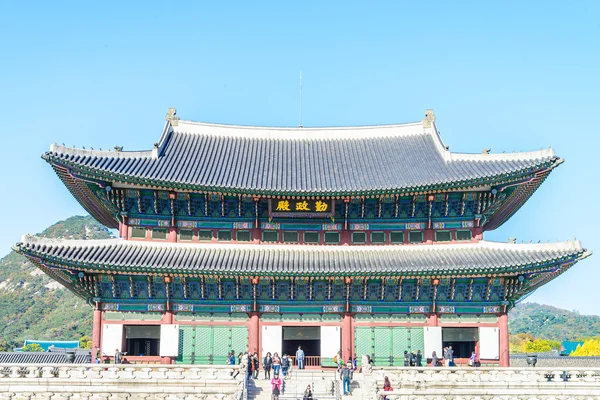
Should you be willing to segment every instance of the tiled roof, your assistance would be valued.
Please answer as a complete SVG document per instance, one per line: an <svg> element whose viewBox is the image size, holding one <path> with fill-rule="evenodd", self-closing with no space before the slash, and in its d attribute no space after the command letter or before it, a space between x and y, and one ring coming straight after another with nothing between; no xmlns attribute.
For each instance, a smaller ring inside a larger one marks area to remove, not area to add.
<svg viewBox="0 0 600 400"><path fill-rule="evenodd" d="M48 352L0 352L0 364L58 364L69 363L66 357L66 353ZM74 364L81 364L90 363L90 353L88 350L87 353L77 352L75 357Z"/></svg>
<svg viewBox="0 0 600 400"><path fill-rule="evenodd" d="M389 275L400 274L417 276L431 274L482 274L503 271L513 272L526 271L537 268L547 268L549 264L558 265L584 258L589 254L578 241L549 244L514 244L490 242L439 245L389 246L344 246L195 244L143 242L114 239L93 241L55 240L24 236L14 249L30 257L41 258L43 263L54 265L69 265L78 269L97 272L106 271L171 273L180 274L205 274L210 273L252 275L256 274L269 275Z"/></svg>
<svg viewBox="0 0 600 400"><path fill-rule="evenodd" d="M79 170L85 174L91 171L111 180L124 182L133 179L149 184L227 192L301 194L348 194L393 191L432 187L460 182L467 184L488 184L489 180L505 178L509 175L529 172L554 166L559 160L552 149L525 153L507 154L461 154L448 151L440 139L434 123L427 125L422 122L412 124L338 128L272 128L231 126L182 121L173 126L168 121L158 146L152 151L120 152L74 149L54 144L44 158L50 162Z"/></svg>

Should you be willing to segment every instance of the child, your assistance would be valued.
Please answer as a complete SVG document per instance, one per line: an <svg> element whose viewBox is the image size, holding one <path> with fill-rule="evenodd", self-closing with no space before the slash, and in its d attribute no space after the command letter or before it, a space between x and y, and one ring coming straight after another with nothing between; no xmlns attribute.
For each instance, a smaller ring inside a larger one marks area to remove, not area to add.
<svg viewBox="0 0 600 400"><path fill-rule="evenodd" d="M274 400L278 400L281 392L282 386L282 380L280 379L278 374L274 374L274 375L271 381L272 392L272 396L271 399Z"/></svg>

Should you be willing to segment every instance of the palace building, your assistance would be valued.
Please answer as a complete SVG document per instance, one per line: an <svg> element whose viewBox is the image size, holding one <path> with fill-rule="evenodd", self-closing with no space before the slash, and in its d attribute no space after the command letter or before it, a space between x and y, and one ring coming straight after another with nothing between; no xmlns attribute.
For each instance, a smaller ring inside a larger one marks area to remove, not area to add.
<svg viewBox="0 0 600 400"><path fill-rule="evenodd" d="M508 154L467 154L450 152L439 136L433 111L428 110L421 122L394 125L326 128L280 128L221 125L180 120L170 108L160 138L149 151L106 151L69 148L54 144L43 156L79 203L102 224L119 231L119 238L104 240L55 240L26 236L13 248L94 307L93 343L109 356L119 349L133 362L225 364L228 352L256 351L262 359L266 352L294 354L299 344L304 348L309 366L329 366L338 350L344 357L370 355L377 366L404 365L403 351L422 351L427 358L451 344L456 358L468 358L474 349L484 365L509 366L508 313L515 303L590 254L578 241L547 244L522 244L485 241L484 234L508 221L562 161L552 149Z"/></svg>

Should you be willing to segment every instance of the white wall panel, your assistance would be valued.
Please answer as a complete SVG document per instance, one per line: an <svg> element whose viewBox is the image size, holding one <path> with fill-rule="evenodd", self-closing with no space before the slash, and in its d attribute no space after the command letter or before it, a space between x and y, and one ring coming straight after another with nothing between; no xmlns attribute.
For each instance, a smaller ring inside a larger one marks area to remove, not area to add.
<svg viewBox="0 0 600 400"><path fill-rule="evenodd" d="M320 356L327 358L333 358L341 349L341 328L337 326L321 326L320 341Z"/></svg>
<svg viewBox="0 0 600 400"><path fill-rule="evenodd" d="M430 358L434 350L438 357L442 359L442 327L424 327L424 358Z"/></svg>
<svg viewBox="0 0 600 400"><path fill-rule="evenodd" d="M264 356L268 351L273 355L276 351L281 358L282 354L283 326L262 326L262 338L261 342L262 346L261 354Z"/></svg>
<svg viewBox="0 0 600 400"><path fill-rule="evenodd" d="M123 324L104 324L102 334L102 349L103 353L107 356L113 356L115 353L115 349L118 349L118 351L122 351L123 333Z"/></svg>
<svg viewBox="0 0 600 400"><path fill-rule="evenodd" d="M479 327L479 352L480 350L479 358L482 359L498 360L500 351L499 347L499 339L500 329L497 327Z"/></svg>
<svg viewBox="0 0 600 400"><path fill-rule="evenodd" d="M160 325L160 346L159 355L167 357L174 357L178 356L179 346L179 325Z"/></svg>

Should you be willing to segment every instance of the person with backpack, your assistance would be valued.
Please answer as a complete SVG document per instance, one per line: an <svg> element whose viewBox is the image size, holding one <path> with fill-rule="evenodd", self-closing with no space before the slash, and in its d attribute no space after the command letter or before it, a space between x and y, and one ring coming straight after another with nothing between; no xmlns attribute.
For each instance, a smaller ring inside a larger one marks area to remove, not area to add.
<svg viewBox="0 0 600 400"><path fill-rule="evenodd" d="M268 352L267 353L263 360L263 366L265 375L265 379L271 379L270 370L271 372L272 364L272 359L271 354L272 353Z"/></svg>
<svg viewBox="0 0 600 400"><path fill-rule="evenodd" d="M282 373L284 377L283 379L286 379L289 367L289 359L287 355L287 354L284 353L282 358L281 359L281 365Z"/></svg>
<svg viewBox="0 0 600 400"><path fill-rule="evenodd" d="M274 400L278 400L282 390L282 385L283 383L281 379L277 373L273 373L275 374L271 380L272 394L271 399Z"/></svg>

